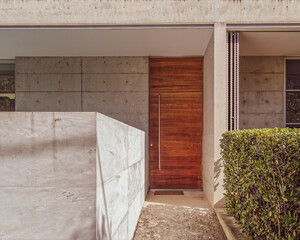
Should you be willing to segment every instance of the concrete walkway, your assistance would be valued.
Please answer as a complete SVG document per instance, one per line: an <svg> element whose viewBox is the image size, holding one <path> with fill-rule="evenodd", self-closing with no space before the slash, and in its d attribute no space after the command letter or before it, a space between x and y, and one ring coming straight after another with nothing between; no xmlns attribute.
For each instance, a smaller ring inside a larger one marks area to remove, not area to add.
<svg viewBox="0 0 300 240"><path fill-rule="evenodd" d="M201 192L184 192L184 196L172 195L165 196L159 195L155 195L152 191L148 195L143 207L141 215L139 219L134 238L134 240L157 240L155 239L170 240L225 240L226 239L215 213Z"/></svg>

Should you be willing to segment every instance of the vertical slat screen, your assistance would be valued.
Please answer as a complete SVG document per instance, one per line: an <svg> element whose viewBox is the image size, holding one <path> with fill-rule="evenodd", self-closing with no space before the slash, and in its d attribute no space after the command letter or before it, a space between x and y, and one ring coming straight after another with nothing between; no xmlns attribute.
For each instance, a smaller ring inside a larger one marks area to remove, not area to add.
<svg viewBox="0 0 300 240"><path fill-rule="evenodd" d="M227 94L228 98L227 107L227 121L228 131L235 130L239 130L239 32L228 32L227 44L228 46L227 51L228 49L228 59L227 63L228 71Z"/></svg>

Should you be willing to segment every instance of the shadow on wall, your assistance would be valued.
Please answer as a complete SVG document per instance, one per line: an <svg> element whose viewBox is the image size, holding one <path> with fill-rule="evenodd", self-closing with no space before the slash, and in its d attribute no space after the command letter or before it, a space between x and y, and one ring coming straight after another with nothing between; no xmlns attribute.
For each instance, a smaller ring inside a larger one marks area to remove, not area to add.
<svg viewBox="0 0 300 240"><path fill-rule="evenodd" d="M1 152L1 157L5 158L6 157L18 155L23 155L21 156L26 157L35 155L39 155L45 152L49 151L49 148L52 148L54 158L56 157L56 153L62 149L67 152L68 147L71 151L73 147L81 147L83 142L87 143L92 141L90 136L80 136L76 137L72 136L72 138L70 138L66 139L66 138L58 140L58 139L54 137L50 140L48 139L44 141L40 141L38 138L38 142L33 140L25 144L26 147L18 145L12 145L9 141L8 144L10 145L2 145L1 148L6 150ZM27 149L27 145L28 143L28 147Z"/></svg>
<svg viewBox="0 0 300 240"><path fill-rule="evenodd" d="M223 167L223 160L224 159L220 158L214 163L214 192L217 192L220 187L220 182L223 182L223 180L221 181L220 175L221 175ZM225 205L225 195L224 197L219 200L219 201L215 203L215 207L224 207Z"/></svg>
<svg viewBox="0 0 300 240"><path fill-rule="evenodd" d="M112 240L111 225L108 220L108 212L107 207L106 196L104 187L104 183L102 171L102 167L100 159L99 148L97 144L97 170L98 174L97 178L97 200L96 205L97 203L96 223L97 221L96 228L96 239L99 240ZM98 195L98 194L102 193L103 198L103 203L100 203L100 199ZM100 208L103 208L104 206L104 211L100 211ZM98 192L98 188L101 188L101 193L99 190Z"/></svg>

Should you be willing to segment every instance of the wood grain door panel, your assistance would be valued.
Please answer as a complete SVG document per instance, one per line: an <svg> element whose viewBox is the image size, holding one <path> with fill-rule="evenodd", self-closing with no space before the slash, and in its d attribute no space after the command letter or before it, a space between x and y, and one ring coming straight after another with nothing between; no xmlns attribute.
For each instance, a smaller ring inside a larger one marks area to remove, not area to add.
<svg viewBox="0 0 300 240"><path fill-rule="evenodd" d="M202 58L151 58L150 61L150 185L152 189L202 189L202 180L201 176L202 166L202 85ZM158 97L160 94L160 162L161 168L159 168L159 146L158 142L159 136L159 128Z"/></svg>

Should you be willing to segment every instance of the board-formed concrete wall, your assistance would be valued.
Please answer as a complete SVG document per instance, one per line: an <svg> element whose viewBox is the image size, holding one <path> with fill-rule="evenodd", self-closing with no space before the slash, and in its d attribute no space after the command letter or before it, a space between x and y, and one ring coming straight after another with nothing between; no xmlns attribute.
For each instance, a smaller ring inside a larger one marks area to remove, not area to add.
<svg viewBox="0 0 300 240"><path fill-rule="evenodd" d="M70 111L99 112L146 132L146 168L149 169L148 158L149 160L148 141L148 93L149 89L148 76L148 57L16 57L16 111L61 111L66 112ZM147 170L145 179L149 178Z"/></svg>
<svg viewBox="0 0 300 240"><path fill-rule="evenodd" d="M240 129L265 128L284 127L284 57L240 57Z"/></svg>
<svg viewBox="0 0 300 240"><path fill-rule="evenodd" d="M109 239L121 240L132 239L145 197L145 136L143 132L120 122L105 116L97 113L97 204L99 211L97 211L98 227L97 233L99 239ZM106 237L110 235L110 238Z"/></svg>
<svg viewBox="0 0 300 240"><path fill-rule="evenodd" d="M101 24L139 24L192 24L221 22L234 23L295 23L299 22L300 4L298 0L258 0L254 1L248 0L187 0L181 1L159 0L120 0L116 1L100 0L71 1L59 0L53 1L47 0L43 1L29 0L20 1L18 0L1 0L0 17L1 15L0 25L48 25Z"/></svg>
<svg viewBox="0 0 300 240"><path fill-rule="evenodd" d="M0 116L0 215L0 239L24 240L65 239L129 239L133 234L144 199L144 164L145 160L144 141L145 136L143 132L98 113L73 113L49 112L45 113L29 112L2 112Z"/></svg>

